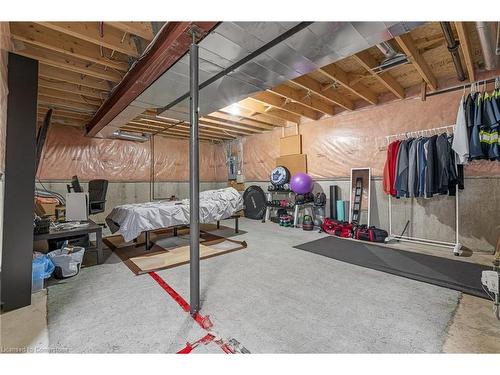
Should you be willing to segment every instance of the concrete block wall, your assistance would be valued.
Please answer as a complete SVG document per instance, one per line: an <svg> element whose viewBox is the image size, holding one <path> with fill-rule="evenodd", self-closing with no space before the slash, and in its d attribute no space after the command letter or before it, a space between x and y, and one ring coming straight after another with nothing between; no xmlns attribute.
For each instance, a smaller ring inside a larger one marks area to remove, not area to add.
<svg viewBox="0 0 500 375"><path fill-rule="evenodd" d="M497 239L500 234L500 177L470 177L465 179L465 189L459 192L459 241L466 247L476 251L493 253ZM393 234L400 234L408 220L410 221L406 234L415 237L450 242L455 242L455 197L443 196L437 196L430 199L421 198L405 199L392 199L392 228ZM388 198L383 190L382 179L378 177L373 177L371 185L371 224L384 229L389 228ZM323 191L329 199L329 185L338 185L341 190L341 200L349 200L349 194L350 182L348 177L328 180L319 180L315 182L314 193ZM246 181L245 186L258 185L267 191L268 182ZM329 216L329 202L325 213Z"/></svg>
<svg viewBox="0 0 500 375"><path fill-rule="evenodd" d="M106 201L106 208L104 213L98 214L93 216L94 221L102 223L113 208L119 205L135 203L141 203L150 201L150 186L149 182L109 182ZM167 198L174 195L182 199L189 197L189 182L157 182L155 185L155 199ZM71 181L42 181L43 185L47 189L62 194L64 197L67 192L66 186ZM200 182L200 191L222 188L227 186L227 182ZM88 185L85 181L81 183L84 191L88 191ZM36 187L44 189L38 182Z"/></svg>

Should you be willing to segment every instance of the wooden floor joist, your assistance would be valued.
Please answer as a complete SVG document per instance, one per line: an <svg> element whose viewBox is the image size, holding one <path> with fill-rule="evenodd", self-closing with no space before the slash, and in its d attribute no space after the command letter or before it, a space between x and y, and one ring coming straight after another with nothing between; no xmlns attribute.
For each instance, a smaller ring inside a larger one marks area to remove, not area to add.
<svg viewBox="0 0 500 375"><path fill-rule="evenodd" d="M82 59L71 58L57 52L51 51L25 43L25 48L16 50L16 53L39 61L44 64L58 68L67 70L96 78L113 82L118 82L122 79L122 74L113 70L105 70L103 66L97 65L90 65Z"/></svg>
<svg viewBox="0 0 500 375"><path fill-rule="evenodd" d="M267 91L269 91L276 94L299 103L312 109L331 116L335 114L334 106L327 102L317 97L309 90L299 89L300 88L295 89L289 86L283 84L272 88Z"/></svg>
<svg viewBox="0 0 500 375"><path fill-rule="evenodd" d="M56 90L61 91L72 94L77 94L85 97L97 99L104 101L110 93L106 91L102 91L71 83L65 82L57 81L40 76L38 83L39 88L43 88Z"/></svg>
<svg viewBox="0 0 500 375"><path fill-rule="evenodd" d="M341 68L334 64L331 64L319 69L319 71L328 77L341 85L345 88L353 93L371 104L377 104L378 102L377 95L368 88L361 83L362 82L351 83L349 78L346 72L344 72Z"/></svg>
<svg viewBox="0 0 500 375"><path fill-rule="evenodd" d="M11 25L11 35L17 40L29 43L38 47L40 47L72 57L109 67L124 72L128 70L128 61L119 61L115 58L110 57L111 51L107 55L102 55L99 46L61 33L44 27L35 23L13 22Z"/></svg>
<svg viewBox="0 0 500 375"><path fill-rule="evenodd" d="M98 45L100 45L111 50L117 51L133 57L139 57L139 54L134 44L130 39L130 35L124 35L124 32L109 26L104 28L102 37L100 34L100 26L98 22L39 22L40 25L67 35Z"/></svg>
<svg viewBox="0 0 500 375"><path fill-rule="evenodd" d="M274 107L296 115L305 117L314 120L318 120L322 115L321 113L307 106L305 106L297 102L293 102L288 99L282 97L271 92L259 92L251 98L264 104L273 106Z"/></svg>
<svg viewBox="0 0 500 375"><path fill-rule="evenodd" d="M65 82L73 84L80 86L98 90L108 92L110 91L112 87L111 83L105 80L88 76L80 73L76 73L72 71L62 69L41 63L39 66L39 76L49 80L61 82Z"/></svg>
<svg viewBox="0 0 500 375"><path fill-rule="evenodd" d="M382 84L395 95L398 99L404 99L405 95L405 91L403 87L391 76L389 72L376 73L373 69L379 65L379 64L367 50L357 53L352 57L371 74Z"/></svg>
<svg viewBox="0 0 500 375"><path fill-rule="evenodd" d="M409 33L398 36L395 38L401 48L408 57L417 71L433 91L437 90L438 86L437 80L433 73L431 69L417 48L412 38Z"/></svg>
<svg viewBox="0 0 500 375"><path fill-rule="evenodd" d="M354 104L347 98L335 92L332 88L324 89L321 84L321 83L311 78L306 75L293 79L291 82L305 89L310 91L328 101L348 110L354 110Z"/></svg>

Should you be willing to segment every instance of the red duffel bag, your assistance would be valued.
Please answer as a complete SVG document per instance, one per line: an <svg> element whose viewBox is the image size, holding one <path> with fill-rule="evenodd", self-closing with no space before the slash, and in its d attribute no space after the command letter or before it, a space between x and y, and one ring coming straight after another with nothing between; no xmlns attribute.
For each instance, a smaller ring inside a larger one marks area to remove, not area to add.
<svg viewBox="0 0 500 375"><path fill-rule="evenodd" d="M345 222L336 221L329 218L325 218L321 227L323 231L329 234L341 237L351 237L352 235L353 226L351 223Z"/></svg>

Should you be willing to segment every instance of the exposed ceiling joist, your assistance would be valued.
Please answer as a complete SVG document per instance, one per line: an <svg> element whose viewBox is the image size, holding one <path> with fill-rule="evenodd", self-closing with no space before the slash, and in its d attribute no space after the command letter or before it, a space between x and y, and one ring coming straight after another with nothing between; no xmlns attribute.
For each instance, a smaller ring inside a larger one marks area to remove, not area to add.
<svg viewBox="0 0 500 375"><path fill-rule="evenodd" d="M122 78L121 74L113 70L105 70L99 66L91 66L86 62L82 60L74 58L70 58L57 52L48 51L48 50L25 43L25 49L16 50L16 53L39 61L43 63L54 67L63 69L89 76L113 82L119 82Z"/></svg>
<svg viewBox="0 0 500 375"><path fill-rule="evenodd" d="M372 104L377 104L378 102L377 95L367 87L360 82L351 83L347 73L333 63L322 68L321 67L319 71L331 79L337 82L351 92L356 95L368 102Z"/></svg>
<svg viewBox="0 0 500 375"><path fill-rule="evenodd" d="M165 123L164 126L158 125L149 124L144 122L140 120L135 120L130 122L127 124L142 127L159 132L163 130L168 130L180 132L184 133L189 134L189 124L171 124ZM200 127L199 131L201 135L202 134L212 136L217 136L223 139L232 139L236 136L227 134L222 131L215 131L210 129L206 129L202 127Z"/></svg>
<svg viewBox="0 0 500 375"><path fill-rule="evenodd" d="M371 54L366 50L361 52L360 52L353 56L356 61L362 66L371 74L383 85L395 95L398 99L404 99L405 95L405 91L403 87L399 84L397 80L391 76L389 72L382 72L378 74L373 71L373 68L377 67L379 64Z"/></svg>
<svg viewBox="0 0 500 375"><path fill-rule="evenodd" d="M153 134L174 134L181 135L185 136L189 138L190 133L189 129L183 129L176 126L174 127L156 128L149 126L141 124L137 124L133 122L131 122L126 125L128 127L132 127L137 130L139 130ZM234 139L234 137L229 136L222 134L211 134L200 130L199 138L203 137L207 139L211 139L226 140Z"/></svg>
<svg viewBox="0 0 500 375"><path fill-rule="evenodd" d="M245 108L258 113L264 114L268 116L289 121L296 123L300 123L300 116L285 111L280 109L272 108L271 106L267 106L263 104L249 98L241 101L237 103L238 106Z"/></svg>
<svg viewBox="0 0 500 375"><path fill-rule="evenodd" d="M99 47L92 43L68 36L58 32L33 23L13 22L10 29L12 36L16 39L24 42L69 56L105 66L125 72L128 70L128 62L124 61L119 61L108 56L100 55Z"/></svg>
<svg viewBox="0 0 500 375"><path fill-rule="evenodd" d="M58 68L41 63L39 66L39 77L43 77L52 80L62 81L81 86L99 90L104 91L109 91L111 88L108 81L96 78L66 70L58 69Z"/></svg>
<svg viewBox="0 0 500 375"><path fill-rule="evenodd" d="M433 90L437 90L438 86L437 80L429 66L422 55L418 50L414 42L409 33L401 35L395 38L397 42L403 51L407 56L417 71L423 79L429 86Z"/></svg>
<svg viewBox="0 0 500 375"><path fill-rule="evenodd" d="M50 106L52 108L59 108L77 112L93 113L99 106L73 102L71 101L40 95L38 97L38 103L43 104Z"/></svg>
<svg viewBox="0 0 500 375"><path fill-rule="evenodd" d="M286 98L292 100L310 108L325 114L333 116L335 113L334 106L318 98L314 95L312 95L310 90L296 89L283 84L267 90Z"/></svg>
<svg viewBox="0 0 500 375"><path fill-rule="evenodd" d="M43 96L57 98L78 103L82 103L92 105L97 107L103 102L98 99L86 98L78 94L65 92L66 91L61 91L53 89L43 87L39 87L38 94Z"/></svg>
<svg viewBox="0 0 500 375"><path fill-rule="evenodd" d="M238 109L238 114L236 115L232 113L226 108L220 110L209 115L224 118L228 118L240 122L244 120L245 125L249 121L257 123L253 126L259 127L263 127L260 125L268 125L264 128L269 129L276 127L282 127L287 125L286 120L280 119L273 117L269 117L265 115L256 114L254 111L243 108L236 106Z"/></svg>
<svg viewBox="0 0 500 375"><path fill-rule="evenodd" d="M322 87L321 83L315 80L308 76L305 75L294 79L291 82L307 90L309 90L315 94L345 109L350 110L354 110L354 104L348 99L337 93L331 88L325 89Z"/></svg>
<svg viewBox="0 0 500 375"><path fill-rule="evenodd" d="M124 32L138 36L144 39L149 42L154 38L154 33L152 27L151 22L105 22L105 24L109 25Z"/></svg>
<svg viewBox="0 0 500 375"><path fill-rule="evenodd" d="M104 27L102 37L100 34L99 22L39 22L39 24L56 31L90 42L133 57L139 57L139 54L134 44L128 35L124 35L124 32L114 28L115 27Z"/></svg>
<svg viewBox="0 0 500 375"><path fill-rule="evenodd" d="M58 124L75 127L82 127L86 124L84 122L72 119L69 119L56 116L53 115L51 118L51 125L54 124ZM38 115L38 121L43 123L44 119L44 115Z"/></svg>
<svg viewBox="0 0 500 375"><path fill-rule="evenodd" d="M124 125L119 129L126 131L137 133L141 133L154 134L158 136L167 136L168 138L189 139L189 135L186 135L181 133L177 133L170 131L162 131L160 134L153 130L149 130L138 127L131 125ZM200 140L209 141L223 141L220 139L200 135L199 138Z"/></svg>
<svg viewBox="0 0 500 375"><path fill-rule="evenodd" d="M476 80L475 75L475 71L473 62L471 44L469 35L467 31L467 24L464 22L455 22L456 28L463 57L466 65L467 73L470 82L474 82Z"/></svg>
<svg viewBox="0 0 500 375"><path fill-rule="evenodd" d="M242 118L221 112L215 112L211 114L203 117L202 119L206 120L210 120L222 124L226 124L239 129L247 130L251 131L270 130L274 128L274 126L267 124L262 123L258 121Z"/></svg>
<svg viewBox="0 0 500 375"><path fill-rule="evenodd" d="M43 77L39 77L38 86L40 87L62 91L69 93L81 95L86 97L98 99L104 101L107 97L109 92L101 91L82 86L70 83L54 81Z"/></svg>
<svg viewBox="0 0 500 375"><path fill-rule="evenodd" d="M292 102L287 99L273 93L269 92L260 92L251 98L260 102L291 113L297 115L309 118L309 119L316 120L320 119L323 115L321 113L315 110L301 104L297 102Z"/></svg>
<svg viewBox="0 0 500 375"><path fill-rule="evenodd" d="M59 117L60 118L64 118L72 120L78 120L84 122L88 121L91 115L87 114L69 111L66 111L62 109L58 108L52 108L53 110L53 116ZM49 108L49 106L45 105L39 105L38 110L38 112L43 114L44 115L45 115Z"/></svg>
<svg viewBox="0 0 500 375"><path fill-rule="evenodd" d="M228 126L223 126L218 123L214 123L204 120L204 118L200 118L199 123L200 127L210 129L228 131L226 132L237 134L251 134L251 132L240 130L235 129ZM175 119L170 122L168 120L160 121L153 119L141 117L140 120L149 124L154 124L158 126L167 126L175 124Z"/></svg>
<svg viewBox="0 0 500 375"><path fill-rule="evenodd" d="M247 127L226 123L219 120L215 120L212 118L206 118L204 117L199 120L200 125L213 128L219 129L223 129L226 131L228 131L243 135L246 135L255 133L260 132L260 130L247 128Z"/></svg>

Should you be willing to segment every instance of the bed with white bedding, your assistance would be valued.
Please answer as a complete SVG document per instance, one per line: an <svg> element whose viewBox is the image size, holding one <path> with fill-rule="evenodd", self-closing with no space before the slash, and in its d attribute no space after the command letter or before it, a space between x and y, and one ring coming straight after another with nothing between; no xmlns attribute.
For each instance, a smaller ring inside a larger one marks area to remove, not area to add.
<svg viewBox="0 0 500 375"><path fill-rule="evenodd" d="M143 232L164 228L175 227L190 224L190 216L189 199L185 199L180 201L156 201L144 203L130 204L121 205L114 208L106 218L106 222L112 233L120 233L127 242L135 239ZM232 187L221 189L200 192L200 223L212 223L232 217L237 212L243 208L243 200L241 194Z"/></svg>

